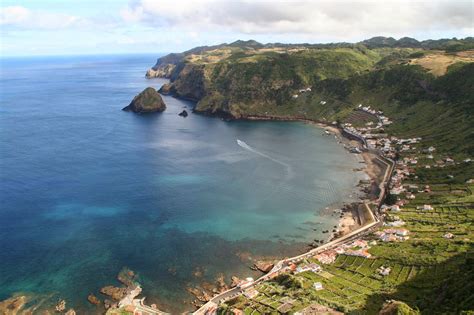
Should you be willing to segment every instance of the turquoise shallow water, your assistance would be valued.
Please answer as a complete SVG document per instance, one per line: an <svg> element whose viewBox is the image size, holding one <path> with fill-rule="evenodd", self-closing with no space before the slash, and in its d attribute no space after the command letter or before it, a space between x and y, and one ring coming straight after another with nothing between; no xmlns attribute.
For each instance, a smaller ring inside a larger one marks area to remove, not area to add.
<svg viewBox="0 0 474 315"><path fill-rule="evenodd" d="M144 79L143 73L154 61L155 55L1 59L0 146L0 300L15 292L42 293L67 298L69 305L83 312L93 311L86 301L87 295L105 285L115 283L115 276L124 265L137 272L148 300L174 312L191 308L181 301L190 299L185 285L213 281L217 274L248 276L252 274L242 254L280 256L299 253L311 240L326 237L322 232L336 224L337 216L321 212L328 205L348 199L361 175L351 170L359 166L358 161L331 137L323 136L321 129L300 123L270 122L229 122L192 114L185 119L177 115L184 107L191 108L194 104L164 96L168 108L163 114L139 115L121 111L139 91L150 85L157 88L166 81ZM197 267L205 269L203 278L196 278L192 273Z"/></svg>

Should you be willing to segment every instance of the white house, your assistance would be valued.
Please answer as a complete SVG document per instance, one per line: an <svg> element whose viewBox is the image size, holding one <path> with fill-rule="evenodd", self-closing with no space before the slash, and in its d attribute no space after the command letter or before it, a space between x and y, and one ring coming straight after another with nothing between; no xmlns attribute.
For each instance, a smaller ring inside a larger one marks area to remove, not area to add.
<svg viewBox="0 0 474 315"><path fill-rule="evenodd" d="M450 239L454 238L454 235L453 234L448 232L449 233L444 234L443 237L443 238Z"/></svg>
<svg viewBox="0 0 474 315"><path fill-rule="evenodd" d="M378 270L379 274L380 274L384 276L388 276L390 274L391 270L391 269L392 268L388 267L381 266Z"/></svg>
<svg viewBox="0 0 474 315"><path fill-rule="evenodd" d="M313 285L314 289L318 291L323 289L323 286L321 282L315 282Z"/></svg>

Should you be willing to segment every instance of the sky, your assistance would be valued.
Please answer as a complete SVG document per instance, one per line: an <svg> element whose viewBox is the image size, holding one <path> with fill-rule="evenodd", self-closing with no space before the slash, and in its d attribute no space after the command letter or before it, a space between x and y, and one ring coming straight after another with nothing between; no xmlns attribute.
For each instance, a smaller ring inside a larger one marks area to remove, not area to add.
<svg viewBox="0 0 474 315"><path fill-rule="evenodd" d="M0 0L0 56L101 54L126 53L159 53L183 51L198 46L252 39L265 43L272 42L295 43L355 42L375 36L412 37L420 40L431 39L474 36L474 1L469 0L263 0L59 0Z"/></svg>

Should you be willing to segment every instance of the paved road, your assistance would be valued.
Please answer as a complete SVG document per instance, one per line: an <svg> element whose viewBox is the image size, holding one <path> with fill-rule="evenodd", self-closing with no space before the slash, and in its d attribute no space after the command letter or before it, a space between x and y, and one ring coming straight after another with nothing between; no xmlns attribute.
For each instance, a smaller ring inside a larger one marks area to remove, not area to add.
<svg viewBox="0 0 474 315"><path fill-rule="evenodd" d="M327 250L337 247L345 243L347 243L361 237L361 236L370 232L375 228L379 227L383 223L377 219L374 215L367 204L365 204L372 218L372 222L344 236L305 253L297 256L282 260L275 264L274 268L268 273L259 278L252 283L247 285L246 288L252 287L260 283L269 279L273 275L288 267L292 263L294 263L315 255ZM236 296L242 294L243 290L239 287L235 287L214 297L194 313L195 315L205 314L209 309L214 308L216 304L218 305L223 302Z"/></svg>

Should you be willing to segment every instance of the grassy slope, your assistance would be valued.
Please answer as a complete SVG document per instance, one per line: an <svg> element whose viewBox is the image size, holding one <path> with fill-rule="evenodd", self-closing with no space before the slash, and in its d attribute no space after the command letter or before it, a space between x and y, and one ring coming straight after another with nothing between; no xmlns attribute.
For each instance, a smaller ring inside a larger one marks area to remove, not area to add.
<svg viewBox="0 0 474 315"><path fill-rule="evenodd" d="M378 53L365 49L341 49L330 50L303 50L289 54L287 53L268 52L261 54L250 55L244 52L237 53L222 62L206 65L206 76L208 84L207 96L199 102L197 109L201 111L212 111L216 109L222 109L236 116L243 114L261 115L266 113L279 114L294 114L296 107L289 103L292 94L300 88L314 85L318 82L327 78L346 78L370 70L381 57Z"/></svg>

